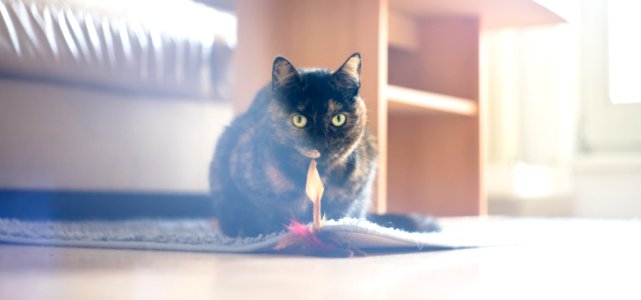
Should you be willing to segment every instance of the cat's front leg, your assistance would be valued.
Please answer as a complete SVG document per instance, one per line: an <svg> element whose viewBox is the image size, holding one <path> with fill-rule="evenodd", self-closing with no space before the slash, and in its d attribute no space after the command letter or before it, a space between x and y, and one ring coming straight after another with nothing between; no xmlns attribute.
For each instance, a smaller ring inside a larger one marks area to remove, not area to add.
<svg viewBox="0 0 641 300"><path fill-rule="evenodd" d="M284 230L284 225L277 221L267 212L256 207L241 197L237 196L227 201L222 201L217 208L217 215L219 227L224 234L231 237L244 236L257 236L261 234L267 234Z"/></svg>

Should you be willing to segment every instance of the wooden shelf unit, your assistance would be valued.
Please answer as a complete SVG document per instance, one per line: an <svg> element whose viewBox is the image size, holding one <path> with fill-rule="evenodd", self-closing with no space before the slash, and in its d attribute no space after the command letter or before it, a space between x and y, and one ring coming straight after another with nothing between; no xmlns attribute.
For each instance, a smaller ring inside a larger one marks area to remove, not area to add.
<svg viewBox="0 0 641 300"><path fill-rule="evenodd" d="M369 124L377 139L379 150L379 171L376 181L374 212L419 212L442 216L484 214L486 205L482 189L482 142L480 128L481 112L479 100L479 36L482 27L535 25L563 21L559 17L531 0L323 0L236 0L239 38L235 58L235 106L238 112L245 110L260 87L269 81L272 60L277 55L284 55L300 67L322 66L336 68L352 53L358 51L363 57L361 94L368 108Z"/></svg>

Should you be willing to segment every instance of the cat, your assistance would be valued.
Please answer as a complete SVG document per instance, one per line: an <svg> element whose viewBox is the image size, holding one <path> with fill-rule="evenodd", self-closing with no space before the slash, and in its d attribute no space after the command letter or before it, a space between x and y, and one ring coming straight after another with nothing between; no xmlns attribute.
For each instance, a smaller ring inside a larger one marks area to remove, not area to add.
<svg viewBox="0 0 641 300"><path fill-rule="evenodd" d="M322 200L322 212L330 219L339 219L345 217L368 218L380 224L412 230L422 229L435 230L437 226L433 219L398 215L366 215L371 199L373 182L376 172L377 151L375 139L367 127L367 112L364 101L359 95L361 84L361 54L353 53L334 73L327 69L298 69L286 58L279 56L273 61L271 83L261 89L247 111L237 117L219 138L210 167L210 187L214 209L221 231L228 236L253 236L281 231L293 219L305 223L312 222L312 203L305 195L306 174L311 159L315 159L325 190Z"/></svg>

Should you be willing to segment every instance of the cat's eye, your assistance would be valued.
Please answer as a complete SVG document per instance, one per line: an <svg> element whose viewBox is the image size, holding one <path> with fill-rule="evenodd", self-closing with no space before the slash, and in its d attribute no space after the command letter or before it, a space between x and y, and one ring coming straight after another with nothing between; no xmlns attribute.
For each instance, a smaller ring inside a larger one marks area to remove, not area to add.
<svg viewBox="0 0 641 300"><path fill-rule="evenodd" d="M295 114L292 118L293 125L299 128L302 128L306 126L307 124L307 118L304 116L299 114Z"/></svg>
<svg viewBox="0 0 641 300"><path fill-rule="evenodd" d="M345 125L344 124L346 120L346 116L344 114L340 113L334 116L331 121L333 126L339 127L343 125Z"/></svg>

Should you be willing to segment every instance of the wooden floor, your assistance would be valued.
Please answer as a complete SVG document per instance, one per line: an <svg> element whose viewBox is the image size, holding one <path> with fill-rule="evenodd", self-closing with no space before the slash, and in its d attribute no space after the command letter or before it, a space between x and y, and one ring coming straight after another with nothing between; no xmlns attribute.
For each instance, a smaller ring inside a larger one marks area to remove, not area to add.
<svg viewBox="0 0 641 300"><path fill-rule="evenodd" d="M510 299L641 299L641 246L616 249L596 243L594 248L510 246L463 250L373 256L360 258L338 259L281 256L113 250L4 245L0 245L0 299L249 299Z"/></svg>

